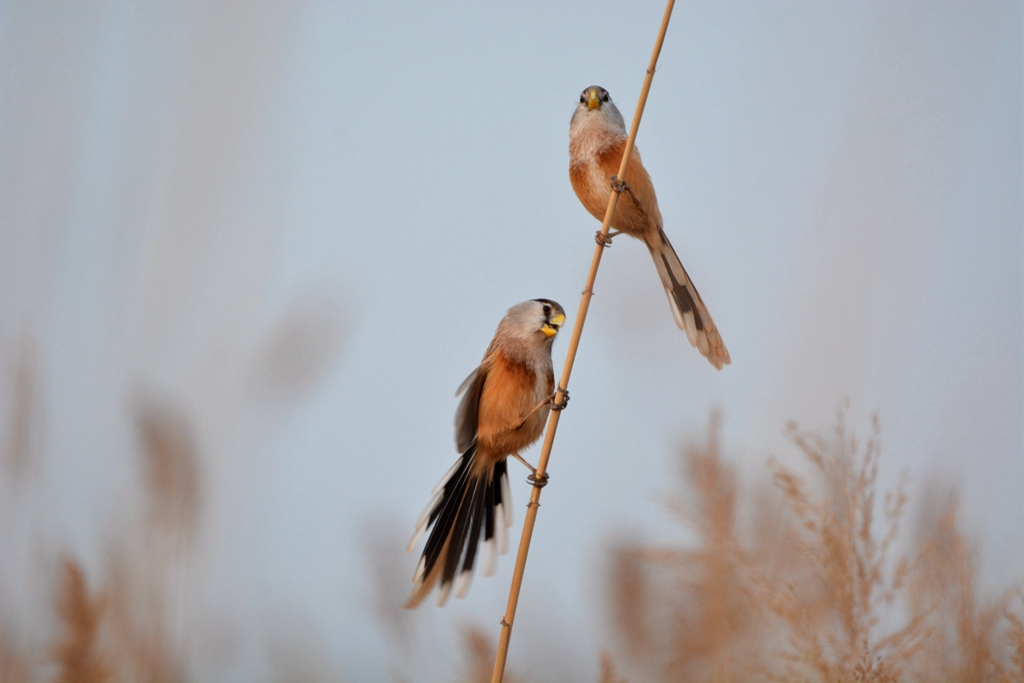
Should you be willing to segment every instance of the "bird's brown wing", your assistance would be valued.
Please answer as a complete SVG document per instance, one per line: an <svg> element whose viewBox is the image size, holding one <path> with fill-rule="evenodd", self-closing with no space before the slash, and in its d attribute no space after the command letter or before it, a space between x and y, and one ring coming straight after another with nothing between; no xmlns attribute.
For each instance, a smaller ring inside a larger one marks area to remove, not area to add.
<svg viewBox="0 0 1024 683"><path fill-rule="evenodd" d="M663 225L652 181L642 163L639 152L634 149L627 167L624 179L629 188L620 195L612 224L614 228L636 237L644 237ZM617 175L625 147L625 139L611 145L598 156L598 162L602 171L610 181L611 177Z"/></svg>

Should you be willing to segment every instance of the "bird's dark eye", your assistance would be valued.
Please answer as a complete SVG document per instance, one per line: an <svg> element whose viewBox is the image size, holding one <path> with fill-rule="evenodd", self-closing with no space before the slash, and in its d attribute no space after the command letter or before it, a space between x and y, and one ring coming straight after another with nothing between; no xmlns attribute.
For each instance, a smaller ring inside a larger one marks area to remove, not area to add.
<svg viewBox="0 0 1024 683"><path fill-rule="evenodd" d="M546 304L543 307L543 312L546 317L550 315L551 311L551 306Z"/></svg>
<svg viewBox="0 0 1024 683"><path fill-rule="evenodd" d="M585 94L581 94L580 97L580 102L582 103L586 102L586 98Z"/></svg>
<svg viewBox="0 0 1024 683"><path fill-rule="evenodd" d="M610 98L609 99L609 95L606 91L602 93L601 100L605 102L608 102Z"/></svg>

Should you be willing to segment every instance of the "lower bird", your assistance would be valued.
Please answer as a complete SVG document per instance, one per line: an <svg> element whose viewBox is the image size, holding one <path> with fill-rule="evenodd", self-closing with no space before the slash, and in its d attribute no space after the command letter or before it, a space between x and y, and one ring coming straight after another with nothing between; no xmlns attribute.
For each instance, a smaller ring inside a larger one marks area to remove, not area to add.
<svg viewBox="0 0 1024 683"><path fill-rule="evenodd" d="M582 92L570 122L570 179L576 195L587 210L599 220L603 221L613 188L621 193L611 223L611 228L643 241L649 249L669 300L676 323L687 335L689 341L718 370L731 362L729 353L709 312L665 234L653 184L641 161L639 152L634 150L623 178L616 178L628 138L623 118L605 89L599 86L590 86ZM601 242L607 246L607 238Z"/></svg>
<svg viewBox="0 0 1024 683"><path fill-rule="evenodd" d="M482 541L486 576L493 573L497 554L507 552L507 529L512 523L511 498L507 472L507 457L514 456L535 471L518 453L535 442L541 435L550 410L565 407L554 405L555 389L551 353L552 342L566 319L562 306L548 299L535 299L513 306L502 319L479 367L466 378L455 395L463 394L455 416L455 442L461 456L432 491L432 497L416 525L416 530L407 550L411 552L430 528L430 532L413 579L414 589L405 606L414 608L438 585L438 605L444 605L454 585L457 597L463 597L468 589Z"/></svg>

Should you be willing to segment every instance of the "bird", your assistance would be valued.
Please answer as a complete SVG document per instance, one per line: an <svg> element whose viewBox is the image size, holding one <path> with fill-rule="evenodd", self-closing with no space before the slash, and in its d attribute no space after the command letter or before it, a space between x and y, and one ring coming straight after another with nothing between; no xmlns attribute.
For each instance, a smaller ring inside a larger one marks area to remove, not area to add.
<svg viewBox="0 0 1024 683"><path fill-rule="evenodd" d="M623 179L616 178L628 137L623 118L605 88L594 85L583 90L570 122L569 147L570 158L569 173L572 186L581 203L597 219L603 221L612 191L619 191L620 195L610 227L617 231L604 238L598 232L598 242L604 246L610 246L610 237L623 233L644 242L650 251L670 304L675 322L686 334L690 343L718 370L731 363L730 355L708 310L664 232L662 219L652 181L642 162L638 151L634 149Z"/></svg>
<svg viewBox="0 0 1024 683"><path fill-rule="evenodd" d="M496 555L507 552L507 529L512 523L511 497L506 460L512 454L536 474L536 469L518 454L541 436L550 410L565 408L567 393L557 406L551 352L554 339L565 320L564 308L550 299L534 299L512 306L500 322L479 366L460 385L455 396L463 395L455 414L455 441L460 457L431 492L432 497L417 522L407 552L412 552L426 532L431 529L413 577L413 591L404 607L415 608L439 584L438 605L444 605L454 584L456 596L463 598L468 590L482 540L486 576L494 573Z"/></svg>

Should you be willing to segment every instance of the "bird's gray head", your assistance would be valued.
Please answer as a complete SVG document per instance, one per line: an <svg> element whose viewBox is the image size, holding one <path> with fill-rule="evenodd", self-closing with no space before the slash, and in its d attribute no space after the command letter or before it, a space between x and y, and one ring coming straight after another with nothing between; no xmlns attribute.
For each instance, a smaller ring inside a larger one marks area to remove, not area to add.
<svg viewBox="0 0 1024 683"><path fill-rule="evenodd" d="M611 99L607 90L600 86L594 85L588 87L582 91L571 121L571 127L574 127L588 118L597 116L602 117L615 128L624 132L625 128L623 117Z"/></svg>
<svg viewBox="0 0 1024 683"><path fill-rule="evenodd" d="M546 299L536 299L523 302L509 309L505 321L518 337L525 340L529 339L541 342L550 342L557 335L558 331L565 321L565 314L563 308L556 302Z"/></svg>

